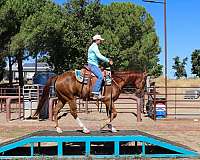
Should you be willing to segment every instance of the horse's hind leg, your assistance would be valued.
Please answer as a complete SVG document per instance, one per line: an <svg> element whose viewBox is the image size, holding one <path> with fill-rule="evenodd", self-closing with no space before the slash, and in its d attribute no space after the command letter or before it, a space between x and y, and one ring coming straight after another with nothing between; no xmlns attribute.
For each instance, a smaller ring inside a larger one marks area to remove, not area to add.
<svg viewBox="0 0 200 160"><path fill-rule="evenodd" d="M72 115L78 124L83 130L84 133L89 134L90 132L90 130L86 128L84 124L82 123L77 114L77 108L76 101L74 98L73 100L69 100L68 102L70 107L71 116Z"/></svg>
<svg viewBox="0 0 200 160"><path fill-rule="evenodd" d="M60 127L58 127L58 115L59 111L63 108L64 104L60 101L59 101L54 109L54 113L53 111L54 115L54 120L56 124L56 126L55 127L58 133L62 133L62 131Z"/></svg>

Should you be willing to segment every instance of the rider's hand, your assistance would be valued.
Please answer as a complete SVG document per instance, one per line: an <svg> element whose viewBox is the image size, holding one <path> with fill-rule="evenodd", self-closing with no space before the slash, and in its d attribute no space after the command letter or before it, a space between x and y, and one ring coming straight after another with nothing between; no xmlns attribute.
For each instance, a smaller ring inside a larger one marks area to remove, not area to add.
<svg viewBox="0 0 200 160"><path fill-rule="evenodd" d="M110 58L109 63L111 65L113 65L113 62Z"/></svg>

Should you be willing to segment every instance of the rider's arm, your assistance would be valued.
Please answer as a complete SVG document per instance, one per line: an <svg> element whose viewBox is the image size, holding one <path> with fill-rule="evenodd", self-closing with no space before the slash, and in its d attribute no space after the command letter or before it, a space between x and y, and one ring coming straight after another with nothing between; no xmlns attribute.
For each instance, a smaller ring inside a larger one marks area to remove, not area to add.
<svg viewBox="0 0 200 160"><path fill-rule="evenodd" d="M102 55L99 50L97 45L96 47L95 45L94 49L96 56L101 60L108 63L109 61L109 59Z"/></svg>

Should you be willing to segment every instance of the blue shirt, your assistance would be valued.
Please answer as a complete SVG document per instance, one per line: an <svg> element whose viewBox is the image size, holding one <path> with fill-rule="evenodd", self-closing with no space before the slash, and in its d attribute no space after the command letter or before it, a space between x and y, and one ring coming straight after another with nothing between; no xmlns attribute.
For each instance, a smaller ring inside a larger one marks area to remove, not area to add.
<svg viewBox="0 0 200 160"><path fill-rule="evenodd" d="M99 50L98 47L99 46L95 43L94 43L89 47L88 52L88 61L87 59L88 64L92 64L98 66L99 64L99 60L101 60L105 62L109 62L109 59L102 55Z"/></svg>

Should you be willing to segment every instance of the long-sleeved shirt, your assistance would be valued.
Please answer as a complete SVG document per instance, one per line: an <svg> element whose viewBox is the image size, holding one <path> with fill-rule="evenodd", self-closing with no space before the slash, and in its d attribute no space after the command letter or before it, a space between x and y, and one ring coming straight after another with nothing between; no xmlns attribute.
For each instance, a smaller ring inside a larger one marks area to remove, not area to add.
<svg viewBox="0 0 200 160"><path fill-rule="evenodd" d="M95 43L94 43L89 47L88 52L88 61L87 59L88 64L92 64L98 66L99 64L99 60L101 60L105 62L109 62L109 59L102 55L99 50L98 47L99 46Z"/></svg>

